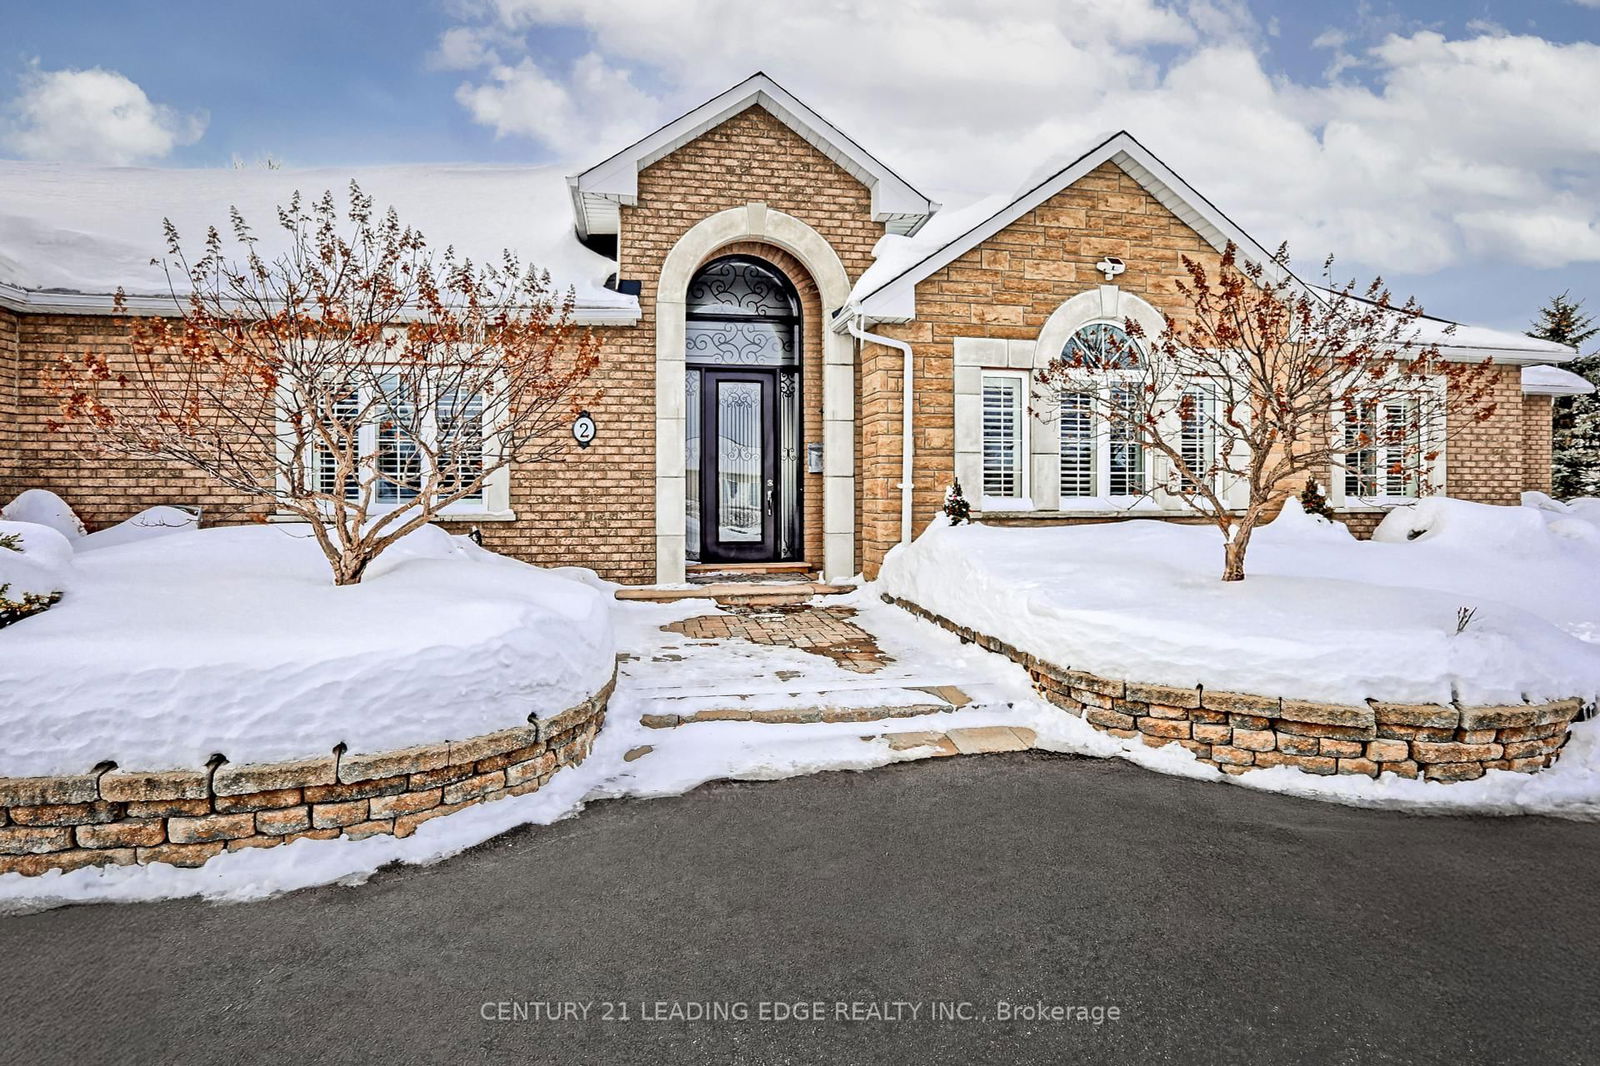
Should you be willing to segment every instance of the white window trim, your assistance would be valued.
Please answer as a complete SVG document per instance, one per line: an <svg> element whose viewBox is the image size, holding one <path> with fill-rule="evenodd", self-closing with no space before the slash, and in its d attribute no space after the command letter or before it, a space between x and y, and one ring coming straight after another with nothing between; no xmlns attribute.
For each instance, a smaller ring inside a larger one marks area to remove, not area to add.
<svg viewBox="0 0 1600 1066"><path fill-rule="evenodd" d="M1424 436L1421 446L1424 452L1431 450L1437 452L1432 459L1424 461L1420 474L1421 480L1417 494L1396 496L1385 494L1370 496L1348 494L1345 477L1347 472L1343 465L1333 464L1328 471L1327 498L1331 507L1337 510L1362 511L1385 511L1415 504L1421 499L1448 493L1446 427L1438 424L1438 415L1422 430ZM1341 457L1349 453L1343 448L1346 429L1343 407L1336 407L1332 414L1332 427L1335 441L1339 444ZM1423 388L1439 391L1448 387L1442 378L1435 377L1423 382ZM1397 395L1396 399L1405 399L1404 395Z"/></svg>

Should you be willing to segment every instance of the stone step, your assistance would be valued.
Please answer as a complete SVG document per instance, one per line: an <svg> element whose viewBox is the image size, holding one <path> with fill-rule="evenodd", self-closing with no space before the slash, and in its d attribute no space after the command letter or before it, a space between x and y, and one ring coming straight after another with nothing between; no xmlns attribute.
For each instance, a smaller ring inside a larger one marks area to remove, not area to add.
<svg viewBox="0 0 1600 1066"><path fill-rule="evenodd" d="M986 727L958 728L945 731L922 731L887 733L880 736L888 741L891 749L898 752L919 751L919 757L928 758L1031 750L1037 738L1034 729L1018 726L990 726ZM869 742L879 737L862 737Z"/></svg>
<svg viewBox="0 0 1600 1066"><path fill-rule="evenodd" d="M775 582L733 582L666 588L651 586L625 586L617 589L614 595L617 600L657 602L672 602L688 599L709 598L723 606L780 606L804 604L816 596L842 595L854 591L853 586L843 586L811 581L779 581Z"/></svg>
<svg viewBox="0 0 1600 1066"><path fill-rule="evenodd" d="M656 701L652 713L640 715L645 727L665 729L710 722L746 722L770 724L861 723L915 717L963 709L1009 709L1009 703L973 703L958 689L943 687L939 690L886 690L889 699L879 702L870 699L872 692L852 691L847 698L828 700L829 693L817 693L774 708L770 697L716 700L708 707L704 698Z"/></svg>

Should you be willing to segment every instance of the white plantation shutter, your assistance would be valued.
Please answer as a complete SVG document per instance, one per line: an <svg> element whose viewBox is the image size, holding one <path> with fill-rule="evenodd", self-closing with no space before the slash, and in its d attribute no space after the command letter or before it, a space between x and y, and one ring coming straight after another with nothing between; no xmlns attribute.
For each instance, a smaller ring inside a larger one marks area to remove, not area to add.
<svg viewBox="0 0 1600 1066"><path fill-rule="evenodd" d="M403 502L416 498L422 474L420 451L411 435L416 421L417 409L412 397L396 377L387 377L380 382L384 395L377 409L376 463L378 472L377 499L381 502Z"/></svg>
<svg viewBox="0 0 1600 1066"><path fill-rule="evenodd" d="M1192 388L1185 391L1179 407L1180 425L1179 453L1188 469L1203 477L1215 459L1214 400L1208 389ZM1187 490L1193 487L1187 477L1182 477L1182 487Z"/></svg>
<svg viewBox="0 0 1600 1066"><path fill-rule="evenodd" d="M1391 496L1416 496L1418 487L1417 472L1415 468L1416 435L1410 423L1412 412L1411 406L1403 401L1383 404L1386 427L1385 435L1392 442L1398 439L1405 443L1392 443L1384 449L1382 472L1384 481L1384 494Z"/></svg>
<svg viewBox="0 0 1600 1066"><path fill-rule="evenodd" d="M346 478L342 493L346 499L359 498L362 481L378 475L373 491L378 504L405 504L418 496L425 471L417 434L437 450L441 464L457 473L455 481L446 481L441 491L450 493L460 484L480 475L485 461L485 404L482 395L463 393L441 393L434 410L437 417L419 419L416 399L406 393L396 375L380 379L381 396L352 390L334 404L334 417L355 440L354 450L358 471ZM337 494L334 452L319 442L312 443L310 483L317 492ZM484 495L481 489L461 499L462 503L483 503ZM356 423L364 408L368 411L365 422Z"/></svg>
<svg viewBox="0 0 1600 1066"><path fill-rule="evenodd" d="M441 393L437 406L439 422L436 431L441 464L455 472L454 482L444 485L445 491L453 491L462 484L478 476L483 469L484 453L483 400L480 395L457 392ZM478 491L463 498L475 501L483 499L481 485Z"/></svg>
<svg viewBox="0 0 1600 1066"><path fill-rule="evenodd" d="M1346 495L1359 498L1412 497L1419 495L1421 483L1419 464L1421 447L1420 428L1414 424L1415 408L1410 400L1398 399L1377 404L1355 404L1346 412L1344 438L1347 446L1345 480ZM1381 446L1374 444L1380 433L1388 442ZM1357 447L1364 435L1366 447Z"/></svg>
<svg viewBox="0 0 1600 1066"><path fill-rule="evenodd" d="M1089 393L1068 391L1061 393L1059 411L1060 458L1060 494L1063 498L1088 497L1095 495L1095 462L1094 427L1091 413L1093 397Z"/></svg>
<svg viewBox="0 0 1600 1066"><path fill-rule="evenodd" d="M333 409L334 419L343 429L345 440L335 441L340 445L353 442L354 456L358 465L363 457L360 439L361 428L356 422L361 408L360 397L352 390L335 402ZM315 491L331 495L339 494L336 485L337 472L334 452L318 440L313 444L313 471ZM353 474L345 479L343 494L345 498L354 498L359 495L359 480Z"/></svg>
<svg viewBox="0 0 1600 1066"><path fill-rule="evenodd" d="M985 374L982 379L983 421L983 496L1016 499L1023 496L1023 460L1024 377L1019 374Z"/></svg>
<svg viewBox="0 0 1600 1066"><path fill-rule="evenodd" d="M1145 493L1145 453L1132 427L1120 420L1113 420L1109 426L1109 474L1107 480L1107 493L1113 496L1136 496ZM1124 409L1131 408L1135 401L1134 388L1129 386L1115 386L1110 391L1110 403Z"/></svg>

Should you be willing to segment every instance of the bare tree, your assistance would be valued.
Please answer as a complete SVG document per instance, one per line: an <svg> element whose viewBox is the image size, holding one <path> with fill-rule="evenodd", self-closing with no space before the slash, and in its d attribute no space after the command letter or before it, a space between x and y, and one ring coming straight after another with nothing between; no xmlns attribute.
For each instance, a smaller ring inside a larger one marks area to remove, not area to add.
<svg viewBox="0 0 1600 1066"><path fill-rule="evenodd" d="M1380 278L1359 292L1354 284L1310 288L1289 273L1287 247L1280 248L1270 267L1241 261L1230 243L1213 277L1199 262L1183 257L1187 278L1176 285L1188 304L1181 319L1167 316L1161 336L1148 337L1136 321L1075 340L1037 375L1060 416L1095 421L1123 448L1155 457L1149 491L1166 494L1215 522L1224 540L1223 581L1243 580L1249 540L1256 525L1304 480L1343 470L1364 496L1418 495L1430 491L1429 472L1451 434L1494 415L1492 363L1447 361L1437 344L1420 339L1421 308L1412 299L1396 306Z"/></svg>
<svg viewBox="0 0 1600 1066"><path fill-rule="evenodd" d="M235 208L231 230L243 254L231 259L216 228L209 229L202 256L190 263L171 221L166 224L168 282L177 315L130 320L131 360L124 363L97 351L61 359L44 378L61 409L53 430L79 432L104 453L180 464L308 523L339 584L357 584L373 559L399 538L444 514L453 505L480 502L493 476L513 464L553 460L567 443L560 432L568 417L594 398L580 393L597 365L597 340L573 324L574 293L555 294L548 274L523 268L509 251L498 265L478 266L448 250L436 255L419 231L403 226L393 210L375 219L372 200L352 181L346 211L327 193L308 210L298 194L278 212L285 250L268 254Z"/></svg>

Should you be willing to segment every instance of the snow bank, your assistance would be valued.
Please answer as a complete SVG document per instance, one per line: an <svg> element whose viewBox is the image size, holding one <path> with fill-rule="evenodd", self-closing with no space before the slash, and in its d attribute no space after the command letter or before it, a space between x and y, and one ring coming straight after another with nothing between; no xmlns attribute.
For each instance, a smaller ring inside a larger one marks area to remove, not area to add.
<svg viewBox="0 0 1600 1066"><path fill-rule="evenodd" d="M195 512L172 506L158 506L147 509L120 524L86 535L76 546L77 551L83 551L118 546L172 533L196 529L199 525L199 516Z"/></svg>
<svg viewBox="0 0 1600 1066"><path fill-rule="evenodd" d="M1589 522L1528 507L1491 507L1435 498L1390 514L1374 542L1360 542L1289 507L1283 519L1258 531L1250 549L1245 582L1222 583L1222 540L1213 528L1147 521L1043 528L950 527L940 517L913 544L891 551L878 581L879 589L1067 668L1144 681L1345 702L1376 698L1402 702L1518 702L1600 694L1600 630L1600 540ZM1465 632L1455 633L1460 607L1477 608Z"/></svg>
<svg viewBox="0 0 1600 1066"><path fill-rule="evenodd" d="M107 759L129 769L199 767L215 752L238 764L323 753L344 742L351 751L373 751L480 735L565 709L598 690L612 674L614 656L606 595L592 587L491 553L431 526L418 530L381 556L360 586L334 587L320 552L303 527L290 525L172 531L165 526L123 527L119 543L93 545L70 559L70 592L55 608L0 630L0 729L8 739L0 759L0 777L82 772Z"/></svg>
<svg viewBox="0 0 1600 1066"><path fill-rule="evenodd" d="M69 540L75 540L85 535L85 527L69 505L54 493L39 489L29 489L24 491L0 509L0 519L9 522L38 524L49 527Z"/></svg>

